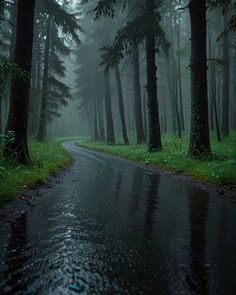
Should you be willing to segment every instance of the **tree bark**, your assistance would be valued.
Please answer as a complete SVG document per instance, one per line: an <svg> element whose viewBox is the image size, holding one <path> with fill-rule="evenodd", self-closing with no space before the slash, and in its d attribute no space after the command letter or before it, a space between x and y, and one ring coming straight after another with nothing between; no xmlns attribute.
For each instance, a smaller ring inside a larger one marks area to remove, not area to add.
<svg viewBox="0 0 236 295"><path fill-rule="evenodd" d="M106 121L106 136L107 144L115 144L114 126L113 121L112 109L111 102L110 84L110 80L109 73L108 73L104 75L105 85L105 103Z"/></svg>
<svg viewBox="0 0 236 295"><path fill-rule="evenodd" d="M142 109L141 96L140 75L139 70L140 72L139 61L139 50L138 45L135 39L133 41L132 55L133 67L133 78L134 98L134 110L135 122L136 130L137 144L140 144L146 141L145 140L143 125Z"/></svg>
<svg viewBox="0 0 236 295"><path fill-rule="evenodd" d="M229 70L229 37L227 32L223 37L223 87L222 108L222 119L221 126L222 136L226 137L227 136L229 135L229 79L230 75ZM226 30L228 23L228 15L229 13L228 8L225 8L224 13L224 30Z"/></svg>
<svg viewBox="0 0 236 295"><path fill-rule="evenodd" d="M217 107L216 96L216 76L215 61L211 61L210 68L210 79L211 95L210 99L213 110L214 115L215 119L216 130L217 140L221 142L221 138L219 124ZM208 33L209 45L209 59L213 59L214 57L212 51L212 47L210 29Z"/></svg>
<svg viewBox="0 0 236 295"><path fill-rule="evenodd" d="M93 98L93 126L94 140L97 141L99 140L98 125L97 110L97 104L95 98Z"/></svg>
<svg viewBox="0 0 236 295"><path fill-rule="evenodd" d="M2 102L3 100L2 93L0 93L0 134L4 133L3 132L2 121Z"/></svg>
<svg viewBox="0 0 236 295"><path fill-rule="evenodd" d="M162 150L161 135L159 117L159 109L157 97L157 79L156 74L157 70L156 63L156 59L155 36L155 32L151 29L154 22L154 18L155 4L154 0L146 0L146 5L148 16L150 23L150 30L146 37L146 50L147 72L147 82L148 104L148 111L149 127L149 131L148 148L150 152L158 151Z"/></svg>
<svg viewBox="0 0 236 295"><path fill-rule="evenodd" d="M13 154L18 163L26 165L31 163L31 162L28 150L27 134L28 116L29 101L30 79L22 79L22 77L17 76L12 79L11 84L9 108L9 112L6 129L6 135L10 132L14 134L14 140L8 142L4 151L4 155L9 158L12 158ZM34 11L35 0L19 0L17 7L17 22L16 41L14 53L14 63L22 70L30 74L31 72L33 37Z"/></svg>
<svg viewBox="0 0 236 295"><path fill-rule="evenodd" d="M178 24L177 38L177 42L178 56L177 54L178 60L178 76L179 100L180 110L179 112L180 118L181 129L184 133L185 131L184 112L183 109L183 99L182 88L181 71L181 59L179 51L180 51L180 24Z"/></svg>
<svg viewBox="0 0 236 295"><path fill-rule="evenodd" d="M191 67L191 128L190 135L189 156L200 158L211 155L211 151L209 135L208 108L207 78L207 68L206 45L206 0L191 0L189 5L191 24L191 61L190 65Z"/></svg>
<svg viewBox="0 0 236 295"><path fill-rule="evenodd" d="M45 53L44 51L44 64L43 77L42 90L41 107L40 114L39 127L37 136L37 140L40 141L44 141L46 136L46 122L47 102L48 82L49 64L50 44L51 21L50 16L49 15L48 18L46 28Z"/></svg>
<svg viewBox="0 0 236 295"><path fill-rule="evenodd" d="M127 132L125 117L124 110L123 96L122 89L121 76L120 78L119 66L117 65L116 64L114 68L115 72L115 75L117 87L118 97L118 101L120 117L122 130L123 139L125 144L128 145L129 145L129 142Z"/></svg>
<svg viewBox="0 0 236 295"><path fill-rule="evenodd" d="M98 105L98 119L99 135L100 138L103 142L105 139L104 124L103 108L103 100L101 100Z"/></svg>
<svg viewBox="0 0 236 295"><path fill-rule="evenodd" d="M146 89L143 94L143 114L144 126L144 130L145 138L149 137L148 136L147 120L147 96Z"/></svg>

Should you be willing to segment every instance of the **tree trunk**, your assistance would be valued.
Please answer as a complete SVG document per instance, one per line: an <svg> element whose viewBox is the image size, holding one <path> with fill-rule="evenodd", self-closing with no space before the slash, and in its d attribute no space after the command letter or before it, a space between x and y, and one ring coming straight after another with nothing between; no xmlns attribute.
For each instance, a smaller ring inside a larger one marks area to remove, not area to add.
<svg viewBox="0 0 236 295"><path fill-rule="evenodd" d="M144 130L145 138L149 137L148 136L147 120L147 96L146 89L143 94L143 114L144 126Z"/></svg>
<svg viewBox="0 0 236 295"><path fill-rule="evenodd" d="M223 87L222 108L222 121L221 126L222 132L222 136L228 136L229 134L229 75L230 77L229 70L229 37L227 32L223 37L223 64L224 62L223 69ZM229 13L228 8L225 8L224 13L224 30L226 30L228 25L228 15Z"/></svg>
<svg viewBox="0 0 236 295"><path fill-rule="evenodd" d="M4 155L11 159L13 154L18 163L26 165L31 163L28 148L27 135L28 115L29 101L30 79L23 79L19 76L13 78L11 82L11 86L9 108L9 112L6 129L6 135L10 132L14 133L14 139L7 144L4 151ZM14 53L14 63L21 69L26 72L31 73L33 38L34 10L35 4L35 0L19 0L17 8L17 24L16 41Z"/></svg>
<svg viewBox="0 0 236 295"><path fill-rule="evenodd" d="M216 76L215 61L213 60L210 65L210 80L211 86L210 84L211 90L211 95L210 99L214 115L215 119L216 130L217 140L220 141L221 139L219 125L218 115L216 97ZM214 57L212 53L212 47L210 29L208 33L209 45L209 59L213 59ZM212 116L213 118L213 113Z"/></svg>
<svg viewBox="0 0 236 295"><path fill-rule="evenodd" d="M206 0L191 0L189 4L191 23L191 64L190 62L191 70L191 128L190 135L189 156L199 158L210 155L211 151L209 135L208 108L207 78L207 68L206 45Z"/></svg>
<svg viewBox="0 0 236 295"><path fill-rule="evenodd" d="M141 99L140 73L139 72L140 69L139 64L139 50L138 45L135 39L133 41L132 55L133 67L133 77L134 97L134 110L135 122L136 130L137 144L141 144L141 143L145 142L145 139L143 127L142 106Z"/></svg>
<svg viewBox="0 0 236 295"><path fill-rule="evenodd" d="M111 102L110 84L110 80L109 73L108 73L104 75L105 85L105 103L106 121L106 136L107 144L115 144L114 126L113 121L112 109Z"/></svg>
<svg viewBox="0 0 236 295"><path fill-rule="evenodd" d="M179 140L182 136L181 131L181 124L179 110L178 106L178 102L177 98L178 96L177 91L178 93L177 89L177 85L178 84L174 83L175 89L174 88L175 102L175 111L176 117L177 129L177 133Z"/></svg>
<svg viewBox="0 0 236 295"><path fill-rule="evenodd" d="M94 140L97 141L99 140L98 126L97 111L97 106L95 98L93 100L93 125Z"/></svg>
<svg viewBox="0 0 236 295"><path fill-rule="evenodd" d="M0 93L0 134L4 133L3 132L3 130L2 123L3 125L2 120L2 104L3 100L2 93Z"/></svg>
<svg viewBox="0 0 236 295"><path fill-rule="evenodd" d="M104 125L103 110L103 100L101 100L98 105L98 119L99 135L100 138L103 142L105 139Z"/></svg>
<svg viewBox="0 0 236 295"><path fill-rule="evenodd" d="M183 98L182 89L181 72L181 65L180 48L180 24L178 24L177 39L177 44L178 56L177 54L178 60L178 79L179 93L179 97L180 113L179 111L180 119L181 129L184 133L185 131L184 113L183 110Z"/></svg>
<svg viewBox="0 0 236 295"><path fill-rule="evenodd" d="M48 81L49 63L50 45L50 41L51 21L50 16L48 16L48 18L46 28L45 53L44 51L44 66L43 75L42 92L41 105L40 116L38 133L37 138L38 141L44 141L46 136L46 123L47 101Z"/></svg>
<svg viewBox="0 0 236 295"><path fill-rule="evenodd" d="M155 32L151 29L150 30L146 37L146 50L147 72L147 83L148 105L149 132L148 147L150 152L158 151L162 150L161 135L159 117L159 110L157 96L157 79L156 75L157 69L155 55L156 57L155 40ZM150 23L150 29L154 22L154 18L155 4L154 0L146 0L146 4L148 16Z"/></svg>
<svg viewBox="0 0 236 295"><path fill-rule="evenodd" d="M120 78L119 66L117 65L116 64L114 69L115 71L115 76L117 85L118 99L119 110L121 123L123 139L125 144L128 145L129 145L129 140L128 140L126 124L124 110L123 96L122 89L121 76Z"/></svg>

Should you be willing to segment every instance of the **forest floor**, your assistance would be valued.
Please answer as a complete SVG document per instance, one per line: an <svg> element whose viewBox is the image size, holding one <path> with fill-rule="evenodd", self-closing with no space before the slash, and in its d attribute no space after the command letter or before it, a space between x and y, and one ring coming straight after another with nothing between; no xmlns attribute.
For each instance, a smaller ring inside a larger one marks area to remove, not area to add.
<svg viewBox="0 0 236 295"><path fill-rule="evenodd" d="M50 141L43 143L38 143L32 140L29 145L30 154L33 162L33 165L29 167L22 166L18 166L13 162L6 161L2 156L2 152L0 148L0 206L6 201L11 199L16 196L22 193L30 188L35 187L44 183L48 179L50 175L55 175L62 168L66 166L70 163L71 159L70 155L67 153L60 143L61 142Z"/></svg>
<svg viewBox="0 0 236 295"><path fill-rule="evenodd" d="M188 145L188 138L186 137L179 139L169 135L163 137L163 151L155 153L148 153L146 145L136 145L132 139L129 146L122 145L121 140L115 145L108 145L102 142L95 142L87 138L80 138L78 145L80 146L92 149L120 157L126 159L137 162L141 164L147 165L175 174L189 176L196 181L201 181L216 185L225 190L236 191L236 134L232 134L229 138L218 143L213 135L211 141L213 156L206 160L198 160L187 157Z"/></svg>

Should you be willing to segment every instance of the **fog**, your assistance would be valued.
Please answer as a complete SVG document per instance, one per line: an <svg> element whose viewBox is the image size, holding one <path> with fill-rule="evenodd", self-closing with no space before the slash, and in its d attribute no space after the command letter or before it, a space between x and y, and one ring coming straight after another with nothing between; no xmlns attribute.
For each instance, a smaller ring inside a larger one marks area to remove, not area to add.
<svg viewBox="0 0 236 295"><path fill-rule="evenodd" d="M152 107L147 91L148 77L146 30L152 30L145 22L145 1L121 1L106 5L104 1L94 1L59 1L59 12L48 2L45 7L41 1L36 1L35 13L31 86L28 121L28 134L40 140L52 137L84 136L110 143L122 140L122 136L136 138L137 143L145 142L149 137ZM170 1L157 2L154 14L155 60L154 74L157 80L153 80L158 106L157 120L162 135L173 134L180 138L185 134L189 134L191 127L191 27L188 1L174 0ZM205 106L209 130L217 134L218 139L236 128L235 79L235 53L236 49L234 28L232 24L234 17L234 4L223 7L215 0L208 7L205 22L207 33L206 42L208 86L208 111ZM2 23L1 32L1 55L12 60L15 40L16 5L7 4L3 16L8 20ZM6 79L1 102L1 132L5 130L8 113L10 82L10 74ZM198 50L197 42L193 46ZM205 25L199 22L199 26Z"/></svg>

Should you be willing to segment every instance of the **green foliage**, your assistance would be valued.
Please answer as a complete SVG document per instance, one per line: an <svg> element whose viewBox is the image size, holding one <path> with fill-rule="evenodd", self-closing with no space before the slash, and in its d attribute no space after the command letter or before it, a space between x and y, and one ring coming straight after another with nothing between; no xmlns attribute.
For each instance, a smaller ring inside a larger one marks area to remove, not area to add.
<svg viewBox="0 0 236 295"><path fill-rule="evenodd" d="M117 0L99 0L97 5L95 9L94 10L96 14L96 19L101 17L103 15L107 17L114 17L115 13L115 8L114 8L117 3ZM123 4L125 7L126 1L126 0L123 0Z"/></svg>
<svg viewBox="0 0 236 295"><path fill-rule="evenodd" d="M40 144L33 141L29 145L30 154L34 165L30 167L18 166L13 162L6 161L2 156L2 147L0 147L0 204L7 200L16 196L25 190L36 185L44 183L48 178L50 174L56 173L60 169L69 163L70 157L60 144L52 141L51 142L41 143Z"/></svg>
<svg viewBox="0 0 236 295"><path fill-rule="evenodd" d="M104 143L96 143L86 139L80 139L79 142L82 146L88 147L96 150L115 155L144 164L149 165L176 173L180 173L188 175L197 180L201 180L216 184L231 185L236 185L236 166L232 161L234 154L236 143L236 134L232 134L228 139L218 143L212 134L212 140L213 158L206 160L197 160L187 157L188 143L189 139L185 136L183 139L178 139L170 135L163 137L163 151L155 153L149 153L145 145L142 146L133 144L127 146L120 144L113 146L109 146Z"/></svg>
<svg viewBox="0 0 236 295"><path fill-rule="evenodd" d="M80 44L81 42L78 36L78 32L84 32L82 28L78 23L75 14L71 14L67 12L61 4L60 4L55 0L40 0L39 3L38 8L39 6L41 12L44 13L48 14L49 16L53 18L53 21L55 25L61 28L63 34L64 34L71 37L77 44Z"/></svg>
<svg viewBox="0 0 236 295"><path fill-rule="evenodd" d="M101 65L105 67L105 72L106 72L120 62L123 57L129 46L133 44L134 39L136 43L141 43L151 31L156 37L156 43L157 51L162 51L166 54L168 54L169 44L160 23L161 21L160 8L160 4L152 14L153 20L150 24L150 16L144 6L142 10L140 10L136 17L132 22L128 22L125 26L118 31L112 45L102 48L102 58Z"/></svg>

